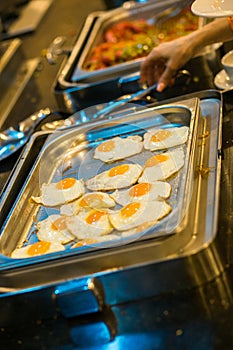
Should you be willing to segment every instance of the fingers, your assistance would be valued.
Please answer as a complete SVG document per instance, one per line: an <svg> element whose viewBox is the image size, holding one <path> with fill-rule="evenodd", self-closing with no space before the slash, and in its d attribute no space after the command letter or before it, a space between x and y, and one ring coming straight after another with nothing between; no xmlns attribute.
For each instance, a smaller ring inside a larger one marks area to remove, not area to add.
<svg viewBox="0 0 233 350"><path fill-rule="evenodd" d="M141 65L140 72L141 82L145 84L152 85L157 82L158 84L157 91L161 92L168 86L173 84L175 76L177 72L188 60L191 56L193 50L187 50L187 45L189 45L189 40L187 40L183 37L166 43L161 44L153 49L149 55L145 58Z"/></svg>
<svg viewBox="0 0 233 350"><path fill-rule="evenodd" d="M164 71L161 75L159 79L158 80L157 90L158 92L162 92L166 87L173 84L174 82L174 78L177 72L176 69L172 69L171 67L167 66L166 67Z"/></svg>
<svg viewBox="0 0 233 350"><path fill-rule="evenodd" d="M161 63L160 56L157 55L157 53L156 49L153 49L151 53L145 58L141 65L140 72L141 82L150 86L154 84L158 80L159 76L158 72L158 68L161 67Z"/></svg>
<svg viewBox="0 0 233 350"><path fill-rule="evenodd" d="M140 73L140 78L142 83L150 86L157 82L158 84L157 90L161 92L167 86L171 83L176 71L168 64L168 60L163 53L160 48L156 48L152 50L152 51L141 64Z"/></svg>
<svg viewBox="0 0 233 350"><path fill-rule="evenodd" d="M141 82L150 86L157 82L158 83L157 90L158 92L162 92L165 88L173 83L174 77L176 74L176 69L171 68L165 61L160 59L156 61L155 59L151 59L148 57L142 64L140 74L141 78Z"/></svg>

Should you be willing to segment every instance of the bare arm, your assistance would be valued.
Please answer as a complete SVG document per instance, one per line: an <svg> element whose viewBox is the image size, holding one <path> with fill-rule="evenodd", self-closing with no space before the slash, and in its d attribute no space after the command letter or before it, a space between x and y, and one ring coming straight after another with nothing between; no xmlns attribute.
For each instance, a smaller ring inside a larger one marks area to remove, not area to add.
<svg viewBox="0 0 233 350"><path fill-rule="evenodd" d="M212 22L190 34L172 41L161 44L153 49L149 55L145 59L142 63L140 73L142 82L151 85L157 81L158 83L157 91L162 91L164 88L172 83L177 71L189 61L195 54L206 46L218 42L224 42L233 39L233 32L226 18L222 18Z"/></svg>

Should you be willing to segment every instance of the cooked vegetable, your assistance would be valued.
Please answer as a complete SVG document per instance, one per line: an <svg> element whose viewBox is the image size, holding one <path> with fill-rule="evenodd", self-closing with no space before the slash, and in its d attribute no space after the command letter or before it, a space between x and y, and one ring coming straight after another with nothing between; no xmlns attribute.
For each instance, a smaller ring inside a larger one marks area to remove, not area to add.
<svg viewBox="0 0 233 350"><path fill-rule="evenodd" d="M164 21L161 25L153 25L148 23L146 19L131 20L115 23L104 32L102 42L94 47L90 53L89 57L84 65L84 69L93 71L106 68L111 66L140 58L145 56L157 45L162 42L172 40L176 38L187 34L197 29L198 25L198 17L192 14L189 9L183 9L179 15Z"/></svg>

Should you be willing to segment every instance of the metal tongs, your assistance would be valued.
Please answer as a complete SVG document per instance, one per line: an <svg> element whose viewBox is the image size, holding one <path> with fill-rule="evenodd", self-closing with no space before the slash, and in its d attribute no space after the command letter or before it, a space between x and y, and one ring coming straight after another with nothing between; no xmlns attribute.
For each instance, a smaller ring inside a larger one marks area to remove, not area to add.
<svg viewBox="0 0 233 350"><path fill-rule="evenodd" d="M43 125L42 129L47 130L62 129L73 125L77 125L85 123L91 121L95 119L100 119L104 118L108 116L109 118L110 113L114 111L118 111L119 108L127 105L127 103L136 101L148 94L151 91L157 88L157 82L151 86L146 88L145 87L138 91L134 93L121 96L117 99L109 102L95 105L88 107L77 112L72 115L64 120L59 120L50 122Z"/></svg>
<svg viewBox="0 0 233 350"><path fill-rule="evenodd" d="M49 108L45 108L38 111L31 115L27 118L21 122L15 127L10 127L4 131L0 132L0 161L8 157L20 149L28 140L34 131L36 127L40 122L51 114L51 110Z"/></svg>
<svg viewBox="0 0 233 350"><path fill-rule="evenodd" d="M54 130L58 128L64 128L71 125L77 125L85 123L94 119L104 118L110 113L115 110L125 105L129 102L136 100L146 95L152 90L156 88L157 84L155 84L147 88L144 88L132 94L122 96L116 100L112 101L102 104L89 107L78 112L68 118L64 120L55 121L48 123L43 126L43 130ZM23 121L19 123L17 127L10 127L4 131L0 132L0 161L8 157L20 149L28 140L33 133L36 127L43 120L47 117L52 114L51 110L49 108L45 108L38 111L33 114L29 117Z"/></svg>

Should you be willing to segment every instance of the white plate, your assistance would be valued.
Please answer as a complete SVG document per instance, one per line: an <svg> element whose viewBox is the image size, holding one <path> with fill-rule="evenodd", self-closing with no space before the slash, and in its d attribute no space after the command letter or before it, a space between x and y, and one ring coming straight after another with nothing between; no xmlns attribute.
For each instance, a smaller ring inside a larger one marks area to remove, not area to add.
<svg viewBox="0 0 233 350"><path fill-rule="evenodd" d="M232 16L233 14L233 0L195 0L192 5L191 8L192 11L195 15L205 17L213 17L211 18L219 17L223 17Z"/></svg>
<svg viewBox="0 0 233 350"><path fill-rule="evenodd" d="M233 88L233 83L232 79L230 82L229 78L226 73L225 70L222 70L215 76L214 83L219 89L229 89Z"/></svg>

